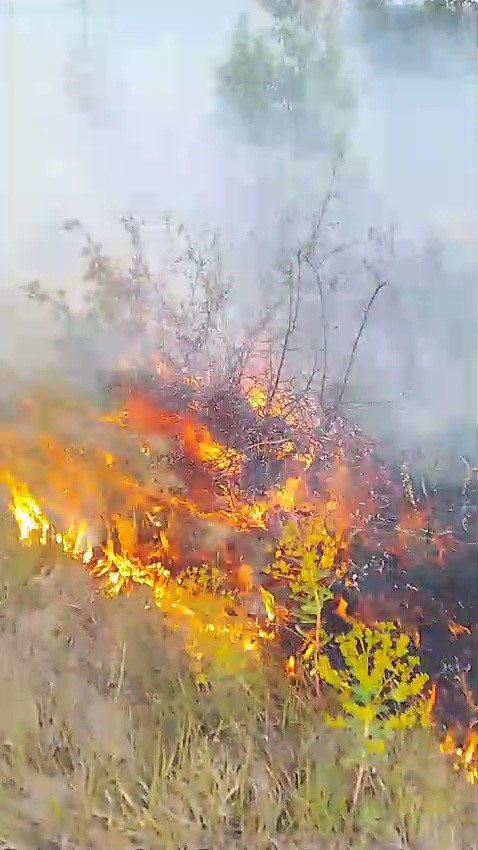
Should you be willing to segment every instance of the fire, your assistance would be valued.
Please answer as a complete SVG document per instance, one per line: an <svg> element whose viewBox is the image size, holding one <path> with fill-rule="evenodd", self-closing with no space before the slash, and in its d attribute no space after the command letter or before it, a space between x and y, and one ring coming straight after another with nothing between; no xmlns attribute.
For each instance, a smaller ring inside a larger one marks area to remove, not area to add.
<svg viewBox="0 0 478 850"><path fill-rule="evenodd" d="M356 618L348 614L348 603L343 597L339 597L336 604L336 611L337 615L341 617L345 622L352 624L356 622Z"/></svg>
<svg viewBox="0 0 478 850"><path fill-rule="evenodd" d="M43 514L39 506L26 487L19 482L17 482L10 476L5 476L4 480L9 485L11 494L11 509L18 525L20 541L29 541L34 533L38 533L42 543L46 542L47 536L50 529L50 524Z"/></svg>
<svg viewBox="0 0 478 850"><path fill-rule="evenodd" d="M21 541L57 545L103 580L105 593L115 596L135 584L149 586L154 602L183 635L190 655L200 664L208 641L228 642L249 657L260 659L264 644L275 639L290 613L265 583L257 565L259 548L229 555L228 543L262 531L272 548L288 518L303 524L316 517L339 545L344 560L343 579L352 546L357 542L374 550L394 552L412 562L414 551L421 551L425 529L441 559L454 541L447 532L429 533L430 515L415 499L404 506L403 495L391 482L385 470L376 463L365 438L349 432L341 420L324 440L319 433L320 411L295 400L290 391L278 386L273 393L259 378L243 380L241 403L245 424L237 417L230 423L229 397L221 400L217 421L206 416L207 402L201 397L199 379L181 379L194 397L177 412L160 380L174 377L169 366L156 364L161 393L159 401L137 391L127 394L122 412L107 416L92 416L89 420L107 427L97 441L95 431L86 447L56 418L59 434L44 428L28 439L13 429L6 435L0 455L0 482L8 485L11 508ZM217 563L234 586L229 597L205 586L199 590L184 577L189 569ZM470 781L478 781L478 733L472 730L461 746L450 735L441 746L449 747ZM335 612L346 624L377 621L376 609L364 592L352 615L344 597L336 595ZM419 643L418 617L400 612L401 626ZM457 639L471 630L450 620L448 629ZM131 437L131 455L124 464L119 440ZM292 654L284 664L288 677L297 676L297 660ZM383 507L397 506L395 524L382 515ZM44 459L37 475L33 475L37 443ZM430 696L430 716L436 710L436 686ZM245 607L248 599L257 603L253 613ZM265 481L256 486L261 473Z"/></svg>
<svg viewBox="0 0 478 850"><path fill-rule="evenodd" d="M448 625L449 630L455 637L459 636L463 634L471 634L471 630L467 627L453 621L450 621Z"/></svg>
<svg viewBox="0 0 478 850"><path fill-rule="evenodd" d="M261 418L270 417L277 417L292 427L303 427L307 418L309 424L318 424L320 417L318 407L309 398L296 399L285 389L278 387L271 389L260 376L249 377L242 379L242 387L251 407Z"/></svg>
<svg viewBox="0 0 478 850"><path fill-rule="evenodd" d="M61 546L64 552L90 566L92 574L106 579L104 591L107 595L116 596L130 583L148 586L152 589L156 605L165 612L176 627L183 630L186 622L188 634L187 647L194 657L195 643L200 635L211 635L242 647L245 653L257 653L262 642L271 640L275 637L272 631L249 620L227 616L225 606L218 623L211 622L197 612L190 594L172 579L170 571L159 561L145 565L115 552L110 541L93 563L93 548L87 544L84 526L64 533L57 532L43 514L38 504L26 487L10 478L11 496L10 508L19 528L19 539L25 542L31 542L35 539L44 546L50 540ZM209 599L210 604L218 600Z"/></svg>
<svg viewBox="0 0 478 850"><path fill-rule="evenodd" d="M221 470L237 473L241 468L243 459L240 454L232 449L226 448L214 439L208 429L201 423L191 416L183 417L175 413L160 408L146 397L138 396L132 396L128 401L122 420L131 428L145 434L153 435L158 433L163 437L180 439L186 456L192 460L201 461L211 464ZM121 421L121 417L116 417L116 421Z"/></svg>
<svg viewBox="0 0 478 850"><path fill-rule="evenodd" d="M41 545L46 545L49 540L61 546L65 552L75 557L82 557L85 564L92 556L92 549L87 540L87 523L82 521L77 528L70 528L63 532L56 532L50 522L43 513L38 503L30 493L25 485L16 481L11 476L5 475L2 480L10 486L11 500L10 508L17 523L19 531L19 540L28 543L35 537Z"/></svg>
<svg viewBox="0 0 478 850"><path fill-rule="evenodd" d="M276 499L277 505L286 510L290 511L294 509L298 502L298 496L301 486L304 490L304 485L299 478L289 478L282 489L277 492Z"/></svg>
<svg viewBox="0 0 478 850"><path fill-rule="evenodd" d="M428 722L432 722L433 718L433 714L436 706L438 693L438 689L436 683L433 683L431 687L430 694L428 701L427 710L427 714L426 714Z"/></svg>
<svg viewBox="0 0 478 850"><path fill-rule="evenodd" d="M187 421L184 426L184 446L186 450L191 456L207 463L211 463L221 470L227 470L230 472L240 472L242 465L242 459L239 453L225 447L213 439L208 429L203 426L199 426L191 421Z"/></svg>
<svg viewBox="0 0 478 850"><path fill-rule="evenodd" d="M254 584L254 573L253 569L250 564L244 563L240 563L236 572L238 585L242 591L246 593L252 591Z"/></svg>
<svg viewBox="0 0 478 850"><path fill-rule="evenodd" d="M464 742L458 746L453 732L448 731L444 739L441 744L441 750L446 754L453 756L455 770L459 772L463 771L468 783L473 785L478 783L478 729L472 728L466 733Z"/></svg>

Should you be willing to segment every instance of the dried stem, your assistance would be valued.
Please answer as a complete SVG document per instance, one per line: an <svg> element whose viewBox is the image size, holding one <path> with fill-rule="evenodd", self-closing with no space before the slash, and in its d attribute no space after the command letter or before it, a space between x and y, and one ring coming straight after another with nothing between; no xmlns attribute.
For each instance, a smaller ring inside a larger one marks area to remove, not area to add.
<svg viewBox="0 0 478 850"><path fill-rule="evenodd" d="M328 324L326 302L324 288L322 278L319 270L319 266L315 266L308 257L306 262L315 274L316 283L320 301L321 311L322 335L322 347L323 353L322 376L319 398L321 406L324 401L328 368Z"/></svg>
<svg viewBox="0 0 478 850"><path fill-rule="evenodd" d="M371 295L364 311L362 319L352 347L340 390L334 408L337 409L340 405L344 396L358 347L374 303L380 291L388 285L388 280L379 280L376 285Z"/></svg>
<svg viewBox="0 0 478 850"><path fill-rule="evenodd" d="M267 409L269 410L279 387L291 339L296 329L297 325L300 304L302 273L302 250L297 251L297 273L295 287L292 279L289 287L289 305L287 326L283 341L278 365L274 381L267 400ZM290 273L292 278L292 268Z"/></svg>
<svg viewBox="0 0 478 850"><path fill-rule="evenodd" d="M366 769L364 765L361 765L358 770L355 783L349 810L351 818L353 824L355 817L358 803L362 789L364 780L366 773Z"/></svg>

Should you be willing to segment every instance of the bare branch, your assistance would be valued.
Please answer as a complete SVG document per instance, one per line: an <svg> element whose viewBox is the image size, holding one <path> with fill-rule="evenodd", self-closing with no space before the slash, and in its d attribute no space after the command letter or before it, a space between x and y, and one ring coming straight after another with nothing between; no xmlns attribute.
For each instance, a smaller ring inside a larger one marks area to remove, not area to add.
<svg viewBox="0 0 478 850"><path fill-rule="evenodd" d="M380 291L388 285L388 281L379 279L371 295L364 311L362 319L353 344L341 386L334 408L337 409L341 404L348 382L350 374L355 358L356 352L372 309L374 303ZM369 268L369 269L377 279L377 274Z"/></svg>
<svg viewBox="0 0 478 850"><path fill-rule="evenodd" d="M299 311L301 293L302 271L302 250L297 251L297 274L295 280L295 288L293 284L292 268L291 271L291 282L289 288L289 301L288 320L280 355L278 366L273 384L268 396L267 407L269 410L277 391L280 383L291 338L296 330Z"/></svg>

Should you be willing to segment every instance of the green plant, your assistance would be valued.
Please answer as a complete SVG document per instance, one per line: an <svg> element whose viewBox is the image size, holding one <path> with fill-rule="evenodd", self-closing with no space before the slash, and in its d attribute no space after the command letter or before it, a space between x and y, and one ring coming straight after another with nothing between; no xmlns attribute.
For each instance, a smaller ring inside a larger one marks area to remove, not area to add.
<svg viewBox="0 0 478 850"><path fill-rule="evenodd" d="M289 587L291 596L297 606L296 614L298 622L297 630L304 639L302 659L306 663L310 662L316 681L316 690L319 684L316 674L319 655L328 637L323 627L323 611L325 603L334 597L331 588L344 569L344 565L341 561L343 542L339 536L329 532L325 520L316 516L303 519L299 524L292 520L286 524L277 548L273 562L267 571L272 577L281 582L286 581Z"/></svg>
<svg viewBox="0 0 478 850"><path fill-rule="evenodd" d="M372 629L361 623L356 623L348 633L337 637L335 641L342 657L344 669L336 669L326 654L321 654L317 663L317 675L334 691L339 703L339 710L334 716L326 715L329 725L347 730L353 737L357 746L358 766L355 785L351 801L351 813L355 812L365 776L370 766L370 758L385 752L387 744L399 731L411 729L419 725L427 725L429 721L428 703L424 697L424 689L428 681L428 675L419 671L419 657L410 653L410 639L406 634L398 633L394 623L382 622Z"/></svg>

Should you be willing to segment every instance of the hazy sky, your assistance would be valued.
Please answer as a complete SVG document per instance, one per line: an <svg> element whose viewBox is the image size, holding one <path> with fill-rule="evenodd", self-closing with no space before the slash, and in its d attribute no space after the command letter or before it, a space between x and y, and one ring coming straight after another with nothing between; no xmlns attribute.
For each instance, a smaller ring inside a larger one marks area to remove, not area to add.
<svg viewBox="0 0 478 850"><path fill-rule="evenodd" d="M198 4L184 0L171 4L124 0L85 2L92 10L84 21L80 13L81 2L16 0L0 11L3 65L1 96L2 115L8 116L9 132L2 137L6 152L1 162L9 177L1 182L4 215L8 215L8 242L15 270L25 257L25 241L41 254L41 242L54 234L63 215L85 215L92 224L103 224L131 207L146 215L172 205L179 212L200 210L205 221L223 226L229 208L251 202L255 172L248 167L247 154L228 156L228 151L210 125L212 73L227 50L229 36L241 7L252 5L231 0L227 4L208 0ZM376 54L361 49L348 54L359 96L354 151L360 159L370 188L371 220L376 199L413 234L417 227L440 226L464 239L478 229L477 77L468 61L461 69L449 68L453 44L439 45L420 71L409 72L412 57L400 53L400 38L391 39L388 54L396 49L401 61L390 67L370 64ZM436 52L445 70L437 69Z"/></svg>
<svg viewBox="0 0 478 850"><path fill-rule="evenodd" d="M288 153L256 154L223 136L212 120L214 70L225 55L239 11L253 7L244 0L160 3L155 0L86 0L87 17L81 15L81 2L11 0L0 5L0 112L8 130L0 135L0 261L0 305L16 311L18 324L6 329L3 346L10 354L31 331L20 328L21 315L29 316L14 294L17 283L35 276L68 288L77 284L79 265L77 244L58 232L64 217L79 217L115 251L120 243L119 216L133 212L154 222L166 208L223 230L238 242L250 228L272 240L279 206L292 199L299 209L312 207L327 181L326 162L293 162ZM357 105L347 166L351 200L345 210L352 225L365 230L388 219L399 223L410 257L417 254L430 228L447 235L456 243L447 260L451 266L434 293L425 263L401 277L403 292L423 286L422 301L434 300L428 324L420 387L435 385L446 368L450 407L476 406L469 396L475 382L472 319L476 298L474 275L468 277L464 294L461 271L466 243L478 269L478 79L474 37L430 36L420 44L405 44L399 33L367 37L365 44L353 39L353 21L347 37L346 59L356 91ZM451 316L453 328L468 323L467 350L457 358L444 351L445 327ZM383 353L384 371L398 356L396 349ZM430 409L426 420L436 419L436 408Z"/></svg>

